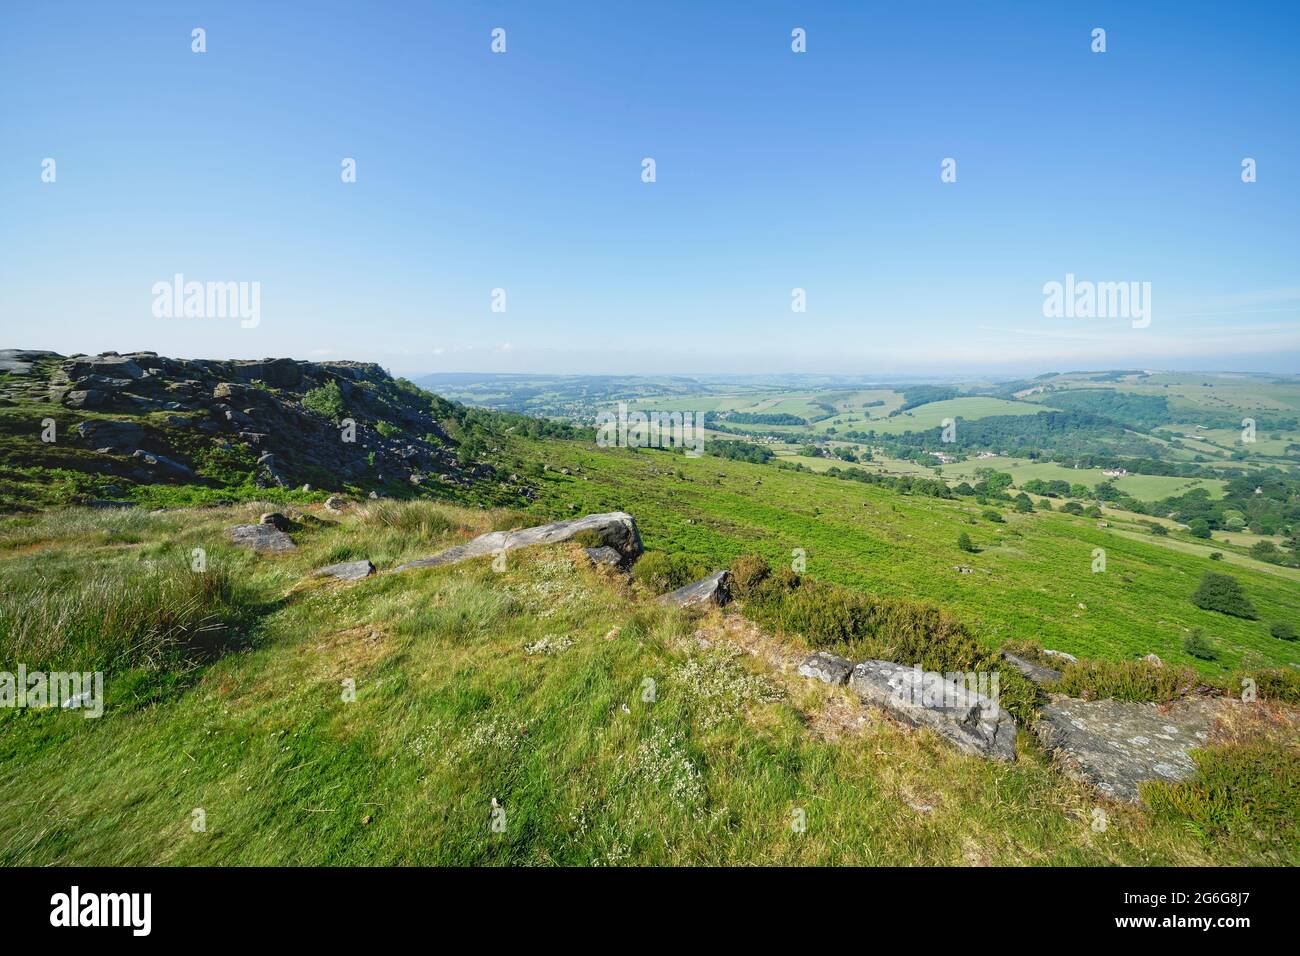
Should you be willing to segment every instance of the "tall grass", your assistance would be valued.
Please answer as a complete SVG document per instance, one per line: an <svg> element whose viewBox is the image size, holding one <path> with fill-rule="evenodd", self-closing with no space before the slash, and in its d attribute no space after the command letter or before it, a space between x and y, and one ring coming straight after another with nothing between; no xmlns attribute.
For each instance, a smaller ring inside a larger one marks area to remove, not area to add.
<svg viewBox="0 0 1300 956"><path fill-rule="evenodd" d="M221 654L239 642L258 615L254 599L223 570L213 568L198 574L181 565L138 569L119 567L97 568L80 577L63 580L31 579L12 574L6 578L6 599L0 606L0 660L37 670L75 669L113 672L131 668L183 670Z"/></svg>

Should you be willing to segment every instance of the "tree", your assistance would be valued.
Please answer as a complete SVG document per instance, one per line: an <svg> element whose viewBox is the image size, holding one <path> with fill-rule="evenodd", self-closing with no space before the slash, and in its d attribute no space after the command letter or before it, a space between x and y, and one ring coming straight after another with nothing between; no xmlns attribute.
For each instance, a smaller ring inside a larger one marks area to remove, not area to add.
<svg viewBox="0 0 1300 956"><path fill-rule="evenodd" d="M1190 533L1195 537L1203 539L1211 539L1211 530L1207 521L1202 518L1197 518L1188 523L1188 528Z"/></svg>
<svg viewBox="0 0 1300 956"><path fill-rule="evenodd" d="M1190 599L1199 608L1216 611L1233 616L1251 620L1257 619L1257 612L1249 600L1237 579L1229 575L1207 571Z"/></svg>
<svg viewBox="0 0 1300 956"><path fill-rule="evenodd" d="M957 541L957 545L961 551L969 553L977 553L977 549L973 543L969 535L964 531L959 534Z"/></svg>

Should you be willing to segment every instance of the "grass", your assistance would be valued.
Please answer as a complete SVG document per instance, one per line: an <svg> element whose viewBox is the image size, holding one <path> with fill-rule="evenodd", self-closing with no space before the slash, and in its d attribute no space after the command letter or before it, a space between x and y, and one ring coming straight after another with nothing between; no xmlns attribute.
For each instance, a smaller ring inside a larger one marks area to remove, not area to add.
<svg viewBox="0 0 1300 956"><path fill-rule="evenodd" d="M32 575L119 582L205 546L210 570L239 581L240 640L190 668L186 684L142 707L117 707L122 678L109 673L105 717L92 721L61 711L0 711L0 864L948 864L1202 864L1295 855L1276 841L1290 823L1273 808L1250 822L1271 834L1267 857L1253 844L1189 839L1188 830L1220 819L1219 772L1207 765L1207 795L1181 794L1154 813L1115 806L1104 834L1091 830L1092 793L1058 773L1022 738L1019 762L1002 766L959 754L928 734L900 729L837 691L785 676L738 649L720 615L694 621L639 597L616 577L589 567L576 546L515 552L502 573L487 560L340 585L304 577L346 548L385 567L519 519L518 514L385 502L302 528L296 553L263 559L224 545L222 528L255 516L257 504L150 514L77 510L0 522L0 571L8 584ZM640 501L648 547L674 547L667 514L650 515ZM720 536L713 513L692 508L706 523L687 527ZM493 799L505 813L504 833L491 829ZM807 813L806 833L789 826L796 808ZM1258 774L1276 766L1276 758L1259 757ZM205 811L202 832L191 827L196 808Z"/></svg>
<svg viewBox="0 0 1300 956"><path fill-rule="evenodd" d="M506 453L577 471L570 477L548 472L533 510L536 516L622 510L635 514L649 547L685 555L717 569L741 554L758 551L776 567L790 566L795 548L804 551L809 575L882 596L908 598L938 604L967 624L986 647L1026 638L1080 656L1125 660L1155 653L1168 663L1189 666L1210 677L1246 667L1300 665L1300 642L1277 641L1268 634L1267 621L1300 619L1300 596L1291 577L1228 555L1261 620L1250 622L1199 609L1189 600L1205 571L1225 564L1208 559L1213 547L1187 545L1060 512L1023 514L1002 508L1005 524L988 523L974 499L940 500L828 477L709 457L695 458L649 450L597 450L575 443L519 443ZM1217 661L1202 661L1183 652L1183 637L1200 626L1221 650ZM980 554L961 553L955 541L966 530ZM1105 573L1092 573L1095 549L1105 551ZM974 574L958 574L957 566L972 566Z"/></svg>

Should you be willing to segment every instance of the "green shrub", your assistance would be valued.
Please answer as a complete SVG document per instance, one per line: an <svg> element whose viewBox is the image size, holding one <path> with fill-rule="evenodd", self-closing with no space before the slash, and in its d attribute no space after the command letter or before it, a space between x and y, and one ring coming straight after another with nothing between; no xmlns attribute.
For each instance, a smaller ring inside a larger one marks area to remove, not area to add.
<svg viewBox="0 0 1300 956"><path fill-rule="evenodd" d="M957 546L961 551L969 553L977 553L978 550L967 533L963 531L959 535L957 541Z"/></svg>
<svg viewBox="0 0 1300 956"><path fill-rule="evenodd" d="M1085 517L1098 518L1102 517L1102 511L1100 507L1096 505L1093 505L1086 508L1084 512Z"/></svg>
<svg viewBox="0 0 1300 956"><path fill-rule="evenodd" d="M1061 678L1054 690L1067 695L1087 699L1109 698L1126 701L1164 703L1186 696L1201 687L1203 679L1193 668L1154 664L1145 660L1115 661L1111 660L1087 659L1065 665Z"/></svg>
<svg viewBox="0 0 1300 956"><path fill-rule="evenodd" d="M729 569L731 573L731 591L736 598L744 599L771 574L770 564L762 557L755 554L742 554L732 561Z"/></svg>
<svg viewBox="0 0 1300 956"><path fill-rule="evenodd" d="M996 523L1005 523L1005 520L998 511L991 509L987 509L982 512L982 516L989 521Z"/></svg>
<svg viewBox="0 0 1300 956"><path fill-rule="evenodd" d="M1063 504L1060 510L1065 513L1076 515L1084 515L1084 507L1078 502L1071 501Z"/></svg>
<svg viewBox="0 0 1300 956"><path fill-rule="evenodd" d="M1236 676L1232 691L1237 692L1241 686L1241 678L1247 677L1254 681L1257 694L1260 699L1275 700L1290 704L1300 704L1300 671L1292 667L1278 667L1245 672Z"/></svg>
<svg viewBox="0 0 1300 956"><path fill-rule="evenodd" d="M632 579L656 593L663 593L678 589L706 575L708 572L703 565L680 554L671 554L663 552L646 552L633 567Z"/></svg>
<svg viewBox="0 0 1300 956"><path fill-rule="evenodd" d="M1295 641L1297 638L1297 633L1293 625L1287 622L1276 622L1270 625L1270 635L1275 638L1287 641Z"/></svg>
<svg viewBox="0 0 1300 956"><path fill-rule="evenodd" d="M382 436L388 438L395 438L404 434L402 429L387 422L382 420L376 423L376 431Z"/></svg>
<svg viewBox="0 0 1300 956"><path fill-rule="evenodd" d="M344 417L345 411L342 393L336 381L331 380L323 386L311 389L304 396L302 402L304 407L336 423Z"/></svg>
<svg viewBox="0 0 1300 956"><path fill-rule="evenodd" d="M1151 534L1155 536L1168 536L1168 530L1165 526L1155 522L1144 522L1147 526Z"/></svg>
<svg viewBox="0 0 1300 956"><path fill-rule="evenodd" d="M1201 518L1197 518L1188 523L1188 529L1192 536L1203 539L1209 539L1212 537L1210 528L1207 521Z"/></svg>
<svg viewBox="0 0 1300 956"><path fill-rule="evenodd" d="M1190 599L1197 607L1251 620L1257 619L1258 615L1236 578L1228 575L1207 571Z"/></svg>
<svg viewBox="0 0 1300 956"><path fill-rule="evenodd" d="M1192 778L1179 783L1152 781L1140 785L1142 796L1154 818L1168 821L1195 835L1208 846L1215 845L1258 862L1262 856L1274 863L1300 864L1300 814L1300 749L1277 742L1253 741L1192 751L1198 769Z"/></svg>
<svg viewBox="0 0 1300 956"><path fill-rule="evenodd" d="M1018 671L981 646L963 623L937 606L904 599L872 596L849 588L796 575L781 568L764 580L751 594L744 613L769 630L802 635L811 645L827 648L855 660L882 659L941 673L964 672L998 672L1000 685L999 702L1020 721L1033 719L1036 690Z"/></svg>
<svg viewBox="0 0 1300 956"><path fill-rule="evenodd" d="M1217 653L1200 628L1195 628L1183 639L1183 648L1184 652L1199 659L1208 660L1213 660L1217 658Z"/></svg>
<svg viewBox="0 0 1300 956"><path fill-rule="evenodd" d="M1223 553L1218 551L1209 553L1209 560L1221 561L1223 558Z"/></svg>

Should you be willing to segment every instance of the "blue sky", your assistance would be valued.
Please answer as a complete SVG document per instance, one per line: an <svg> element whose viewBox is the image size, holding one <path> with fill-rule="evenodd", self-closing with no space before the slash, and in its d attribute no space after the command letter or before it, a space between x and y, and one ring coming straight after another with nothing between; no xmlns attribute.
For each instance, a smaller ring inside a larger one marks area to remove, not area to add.
<svg viewBox="0 0 1300 956"><path fill-rule="evenodd" d="M1048 3L156 3L6 4L0 19L0 346L80 351L148 349L177 356L375 359L402 375L436 371L965 373L1121 366L1300 371L1300 4ZM1152 321L1044 318L1042 286L1069 273L1088 280L1151 282ZM253 329L227 318L156 318L151 288L178 273L197 281L261 283L261 319ZM1241 182L1242 157L1257 160L1258 182ZM207 53L191 53L192 28L207 30ZM340 182L343 158L356 158L358 182ZM807 53L790 51L792 28L807 30ZM807 313L790 311L794 287L807 289ZM939 181L943 158L957 160L957 182ZM1106 29L1107 52L1090 52L1093 27ZM490 52L494 27L506 29L507 53ZM655 158L657 182L641 182L642 158ZM507 312L491 312L492 289L506 289ZM41 182L43 159L56 159L57 182Z"/></svg>

